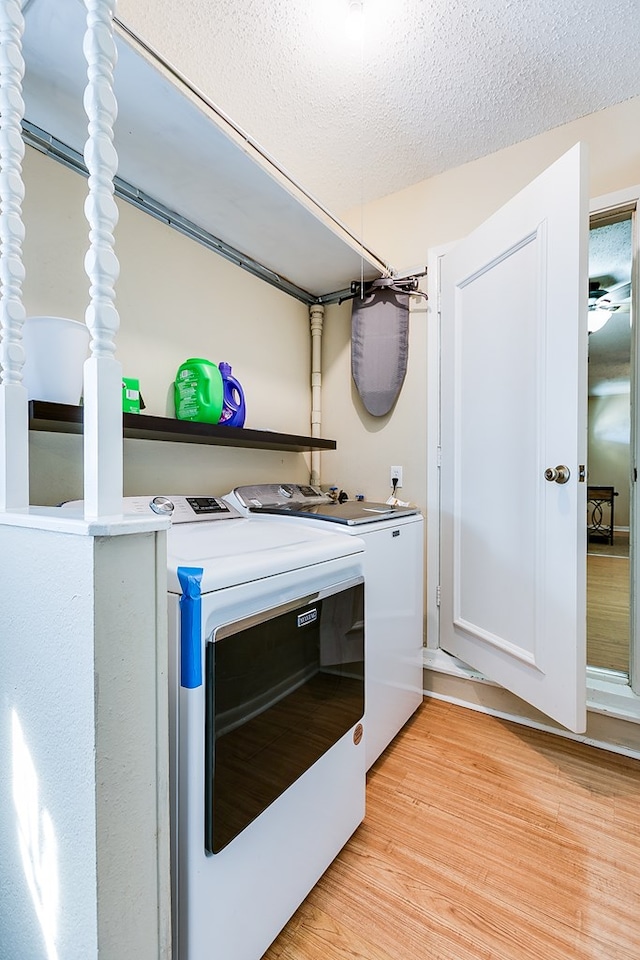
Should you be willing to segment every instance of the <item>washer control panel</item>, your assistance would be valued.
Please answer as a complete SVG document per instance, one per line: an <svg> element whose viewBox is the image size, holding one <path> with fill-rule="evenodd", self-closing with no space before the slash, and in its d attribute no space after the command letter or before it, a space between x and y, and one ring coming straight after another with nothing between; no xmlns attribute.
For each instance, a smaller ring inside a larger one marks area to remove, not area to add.
<svg viewBox="0 0 640 960"><path fill-rule="evenodd" d="M302 484L264 484L241 486L234 489L233 494L237 497L240 504L245 507L257 507L274 506L288 504L321 504L333 502L331 497L321 491L318 487Z"/></svg>

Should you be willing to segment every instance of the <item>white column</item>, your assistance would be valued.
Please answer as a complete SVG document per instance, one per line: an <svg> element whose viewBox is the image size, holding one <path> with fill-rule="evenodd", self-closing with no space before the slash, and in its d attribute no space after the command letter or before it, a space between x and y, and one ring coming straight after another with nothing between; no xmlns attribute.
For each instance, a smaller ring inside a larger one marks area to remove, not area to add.
<svg viewBox="0 0 640 960"><path fill-rule="evenodd" d="M310 319L312 352L311 379L312 406L311 415L311 437L321 437L322 403L322 340L324 316L325 309L323 305L315 304L310 307ZM311 451L311 472L310 481L312 485L318 485L320 481L320 451Z"/></svg>
<svg viewBox="0 0 640 960"><path fill-rule="evenodd" d="M22 327L25 315L22 299L22 284L24 277L22 254L24 227L21 214L24 189L22 178L22 161L25 153L20 124L24 115L22 92L24 61L22 54L23 19L20 0L4 0L0 5L0 309L0 511L27 508L29 500L28 435L28 397L22 379L24 356L22 341Z"/></svg>
<svg viewBox="0 0 640 960"><path fill-rule="evenodd" d="M119 263L114 251L113 231L118 219L113 180L117 169L117 156L113 142L113 125L118 111L113 90L113 73L116 57L113 29L114 0L84 0L87 11L87 29L83 46L88 68L84 104L88 119L88 138L83 155L89 172L89 192L85 205L85 214L89 223L89 249L85 258L85 269L90 281L90 302L85 316L91 335L91 355L84 366L84 485L85 517L90 518L121 514L123 485L121 366L115 359L115 336L119 327L119 317L115 304L114 286L119 273Z"/></svg>

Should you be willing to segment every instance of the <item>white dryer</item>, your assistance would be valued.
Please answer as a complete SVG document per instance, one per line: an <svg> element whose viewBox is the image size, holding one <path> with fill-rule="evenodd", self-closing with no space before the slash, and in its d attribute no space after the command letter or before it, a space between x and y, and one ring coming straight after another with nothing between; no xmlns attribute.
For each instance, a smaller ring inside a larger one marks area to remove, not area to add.
<svg viewBox="0 0 640 960"><path fill-rule="evenodd" d="M365 737L367 770L371 766L422 702L423 680L422 660L424 619L424 520L417 508L391 506L387 504L354 500L338 503L314 486L284 483L241 486L222 498L246 516L296 523L305 522L308 528L334 529L365 542L366 673L365 716Z"/></svg>
<svg viewBox="0 0 640 960"><path fill-rule="evenodd" d="M364 817L365 759L361 722L364 710L364 632L363 541L304 524L268 525L243 517L223 501L211 497L127 498L126 513L153 510L173 517L168 537L168 590L170 665L174 958L182 960L258 960Z"/></svg>

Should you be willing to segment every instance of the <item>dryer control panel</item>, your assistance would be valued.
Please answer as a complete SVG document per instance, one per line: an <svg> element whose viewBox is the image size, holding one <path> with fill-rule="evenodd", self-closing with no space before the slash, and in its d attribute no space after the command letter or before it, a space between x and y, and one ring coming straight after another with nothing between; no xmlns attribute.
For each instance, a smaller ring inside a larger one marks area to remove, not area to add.
<svg viewBox="0 0 640 960"><path fill-rule="evenodd" d="M124 497L122 503L124 516L148 516L151 512L169 518L173 524L178 523L217 520L242 517L241 513L232 505L217 497L207 496L160 495L154 496L146 496ZM81 505L83 501L69 501L61 507L76 507Z"/></svg>

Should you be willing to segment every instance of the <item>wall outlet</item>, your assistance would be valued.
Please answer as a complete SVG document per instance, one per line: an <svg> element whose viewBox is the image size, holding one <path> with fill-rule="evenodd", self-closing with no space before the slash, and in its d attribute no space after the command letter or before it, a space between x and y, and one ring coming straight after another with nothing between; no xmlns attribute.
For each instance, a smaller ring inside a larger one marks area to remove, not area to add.
<svg viewBox="0 0 640 960"><path fill-rule="evenodd" d="M403 470L402 466L390 466L390 485L393 489L394 485L394 480L397 480L395 487L397 490L403 486Z"/></svg>

